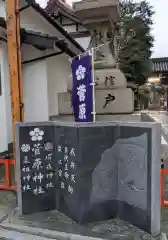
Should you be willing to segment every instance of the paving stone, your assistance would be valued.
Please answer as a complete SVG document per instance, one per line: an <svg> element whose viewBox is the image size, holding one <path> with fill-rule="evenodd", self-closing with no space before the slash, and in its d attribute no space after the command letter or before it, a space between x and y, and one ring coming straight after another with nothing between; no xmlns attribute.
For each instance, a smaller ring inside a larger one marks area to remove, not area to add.
<svg viewBox="0 0 168 240"><path fill-rule="evenodd" d="M15 193L11 191L7 191L1 190L0 193L0 221L1 223L16 206L16 195Z"/></svg>
<svg viewBox="0 0 168 240"><path fill-rule="evenodd" d="M49 240L49 239L51 240L51 238L47 238L34 235L22 233L20 233L16 231L11 231L3 229L0 229L0 240L2 239L6 240L4 239L9 240Z"/></svg>

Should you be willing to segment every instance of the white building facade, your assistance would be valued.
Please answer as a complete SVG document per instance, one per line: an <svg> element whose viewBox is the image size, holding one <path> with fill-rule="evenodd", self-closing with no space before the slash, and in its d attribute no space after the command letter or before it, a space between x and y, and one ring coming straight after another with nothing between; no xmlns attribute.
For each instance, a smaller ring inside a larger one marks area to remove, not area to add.
<svg viewBox="0 0 168 240"><path fill-rule="evenodd" d="M21 49L22 65L23 87L24 117L24 121L48 121L51 115L58 115L58 98L57 93L67 91L67 79L71 71L70 66L70 58L84 51L84 50L68 33L41 8L35 3L29 3L29 0L20 0L20 7L30 4L28 8L20 12L21 34ZM0 36L3 38L0 41L0 68L1 72L0 101L0 153L4 152L8 150L8 144L12 142L12 126L10 94L10 83L8 67L8 54L6 36L6 9L4 0L0 0Z"/></svg>

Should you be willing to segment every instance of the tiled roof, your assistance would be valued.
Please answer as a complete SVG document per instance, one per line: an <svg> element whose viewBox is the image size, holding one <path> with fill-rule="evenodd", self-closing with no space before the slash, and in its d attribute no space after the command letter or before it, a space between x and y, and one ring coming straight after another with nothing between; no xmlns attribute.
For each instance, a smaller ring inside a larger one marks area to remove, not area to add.
<svg viewBox="0 0 168 240"><path fill-rule="evenodd" d="M64 0L49 0L47 4L46 9L45 9L48 14L55 16L55 17L59 15L59 14L64 16L65 17L66 17L76 23L77 23L81 24L81 20L76 16L72 8L67 5L69 4L66 4Z"/></svg>
<svg viewBox="0 0 168 240"><path fill-rule="evenodd" d="M26 2L40 14L54 27L65 37L82 52L84 52L85 51L81 45L72 37L69 34L60 24L47 13L45 9L41 8L40 5L35 2L35 0L26 0Z"/></svg>
<svg viewBox="0 0 168 240"><path fill-rule="evenodd" d="M46 20L54 27L67 39L78 49L82 52L84 52L85 51L81 45L72 37L70 35L55 19L53 19L51 15L47 13L48 12L44 9L40 7L41 6L34 1L36 0L25 0L28 4L30 6L41 15L42 15L42 17ZM70 57L75 56L75 53L68 47L67 46L66 52ZM4 1L6 0L2 0Z"/></svg>
<svg viewBox="0 0 168 240"><path fill-rule="evenodd" d="M155 58L151 59L152 61L152 71L155 73L161 73L168 72L168 57L166 58Z"/></svg>
<svg viewBox="0 0 168 240"><path fill-rule="evenodd" d="M44 34L39 32L30 31L23 28L20 29L21 43L23 43L30 44L37 48L37 49L44 50L48 48L49 49L54 49L54 46L56 46L65 53L67 50L67 45L64 39L58 39L57 37L53 36L49 36L48 34ZM0 17L0 27L6 29L6 21L5 19ZM7 42L7 38L6 33L5 36L2 38L1 36L1 40ZM70 54L72 53L67 52Z"/></svg>

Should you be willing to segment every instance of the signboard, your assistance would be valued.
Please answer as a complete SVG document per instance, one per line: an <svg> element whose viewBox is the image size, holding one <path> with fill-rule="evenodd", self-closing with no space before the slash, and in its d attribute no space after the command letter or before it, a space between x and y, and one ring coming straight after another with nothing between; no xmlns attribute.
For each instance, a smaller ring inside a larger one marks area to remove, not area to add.
<svg viewBox="0 0 168 240"><path fill-rule="evenodd" d="M93 89L94 91L93 77L92 70L93 72L92 59L92 55L88 55L73 59L71 67L72 67L73 86L72 95L72 102L74 113L76 123L77 122L93 122L93 117L94 111L93 106L94 98Z"/></svg>
<svg viewBox="0 0 168 240"><path fill-rule="evenodd" d="M39 127L19 127L19 140L20 162L20 187L21 205L22 213L25 214L47 210L55 209L55 173L54 150L54 126L41 126Z"/></svg>

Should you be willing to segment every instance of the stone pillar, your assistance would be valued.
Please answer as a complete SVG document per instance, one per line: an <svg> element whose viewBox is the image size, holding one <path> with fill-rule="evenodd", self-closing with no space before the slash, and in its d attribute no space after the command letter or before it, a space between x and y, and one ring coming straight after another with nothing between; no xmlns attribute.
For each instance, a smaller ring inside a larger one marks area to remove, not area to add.
<svg viewBox="0 0 168 240"><path fill-rule="evenodd" d="M101 115L105 114L109 114L132 113L134 110L134 95L132 90L127 87L127 82L125 77L123 73L116 67L117 57L116 38L117 24L119 20L119 0L84 0L80 2L75 2L73 6L75 13L82 21L85 27L90 31L91 38L89 48L94 48L94 67L95 71L96 91L95 95L96 97L96 113ZM68 93L61 93L59 96L60 101L59 108L61 114L68 114L72 113L72 109L69 105L70 101L64 101L67 99L71 99L67 97ZM68 90L71 91L72 87L72 78L70 77L68 81Z"/></svg>
<svg viewBox="0 0 168 240"><path fill-rule="evenodd" d="M115 37L116 27L119 20L119 4L118 0L91 0L93 1L87 0L82 0L84 1L74 3L73 7L76 15L82 20L84 27L90 31L91 38L89 48L95 47L95 68L102 68L100 69L109 68L114 68L116 65L116 60Z"/></svg>

